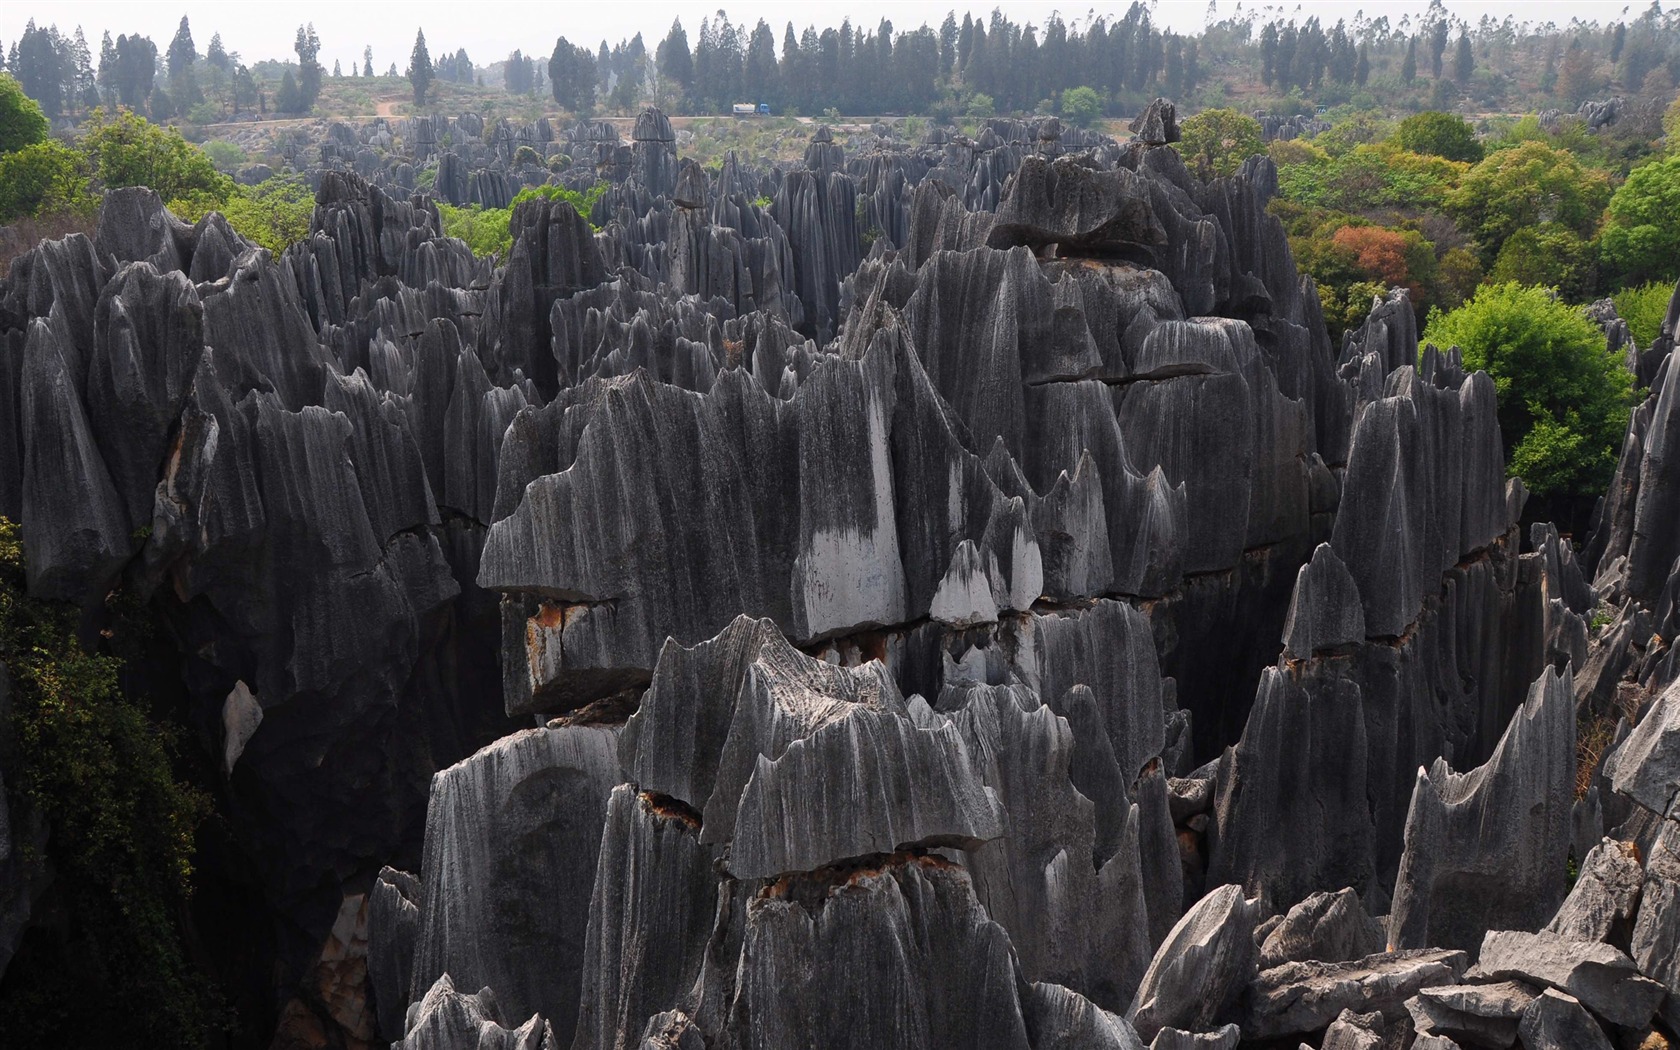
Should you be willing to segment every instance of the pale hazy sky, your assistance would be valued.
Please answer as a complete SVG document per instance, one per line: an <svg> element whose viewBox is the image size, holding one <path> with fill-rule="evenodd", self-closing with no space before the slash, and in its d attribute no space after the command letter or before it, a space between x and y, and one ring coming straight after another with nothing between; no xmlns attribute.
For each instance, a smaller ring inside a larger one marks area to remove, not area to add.
<svg viewBox="0 0 1680 1050"><path fill-rule="evenodd" d="M294 58L291 47L298 24L312 21L322 42L321 62L330 71L335 60L359 60L364 45L372 44L377 70L382 72L393 62L404 69L416 29L424 29L432 55L464 47L478 66L499 61L516 47L530 54L548 55L559 35L592 48L604 38L613 44L640 31L651 51L679 15L693 45L701 18L715 13L717 4L643 0L592 0L586 3L531 2L527 0L268 0L264 2L187 0L3 0L0 4L0 42L13 43L31 18L43 25L55 24L68 36L80 24L97 56L101 32L144 34L165 50L183 13L188 17L201 54L215 32L246 61ZM926 22L936 28L948 10L981 14L1001 6L1014 21L1041 24L1054 11L1070 22L1096 13L1118 18L1129 6L1129 0L1105 3L1014 0L963 5L943 0L805 0L797 4L756 1L723 5L733 22L753 25L761 16L775 29L779 46L784 24L830 26L849 16L855 25L873 28L886 16L900 32ZM1475 23L1485 14L1531 21L1615 20L1629 7L1621 0L1446 0L1449 13ZM1288 0L1282 4L1248 4L1303 18L1314 15L1330 23L1359 13L1388 15L1392 22L1425 9L1428 0ZM1208 0L1159 0L1154 4L1155 22L1185 33L1199 29L1207 18ZM1221 15L1235 11L1237 0L1218 0ZM1636 0L1633 15L1646 8L1646 0Z"/></svg>

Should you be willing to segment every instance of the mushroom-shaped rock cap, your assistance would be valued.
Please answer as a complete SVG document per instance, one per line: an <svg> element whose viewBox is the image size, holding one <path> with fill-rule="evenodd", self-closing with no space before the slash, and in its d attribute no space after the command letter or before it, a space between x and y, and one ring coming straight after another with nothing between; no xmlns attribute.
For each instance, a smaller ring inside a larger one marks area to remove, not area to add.
<svg viewBox="0 0 1680 1050"><path fill-rule="evenodd" d="M1111 254L1137 248L1151 250L1167 242L1165 229L1153 210L1148 187L1135 173L1123 168L1106 171L1094 170L1068 158L1027 157L1010 180L987 243L990 248L1007 248L1022 245L1035 248L1058 243L1066 254Z"/></svg>
<svg viewBox="0 0 1680 1050"><path fill-rule="evenodd" d="M1176 119L1176 108L1172 102L1163 98L1155 98L1144 112L1131 123L1129 127L1139 141L1149 145L1162 145L1179 141L1180 137Z"/></svg>
<svg viewBox="0 0 1680 1050"><path fill-rule="evenodd" d="M667 116L658 107L649 107L638 116L633 131L632 138L637 141L659 141L670 142L675 140L674 132Z"/></svg>

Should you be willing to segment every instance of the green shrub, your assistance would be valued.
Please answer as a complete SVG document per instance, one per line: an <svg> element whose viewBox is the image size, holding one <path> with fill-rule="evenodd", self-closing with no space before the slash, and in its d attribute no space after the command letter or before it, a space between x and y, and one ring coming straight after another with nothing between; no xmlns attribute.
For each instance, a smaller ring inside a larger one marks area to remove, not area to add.
<svg viewBox="0 0 1680 1050"><path fill-rule="evenodd" d="M1219 176L1231 176L1249 156L1265 152L1260 125L1254 118L1231 109L1214 109L1200 112L1180 124L1180 141L1174 144L1189 165L1204 167Z"/></svg>
<svg viewBox="0 0 1680 1050"><path fill-rule="evenodd" d="M458 208L440 200L437 204L441 216L445 235L463 240L477 257L494 255L505 257L511 249L510 223L511 209L484 209L477 205Z"/></svg>
<svg viewBox="0 0 1680 1050"><path fill-rule="evenodd" d="M1628 281L1639 282L1655 279L1673 279L1680 275L1680 223L1675 222L1680 213L1680 154L1673 154L1633 170L1626 181L1609 201L1609 218L1602 235L1602 254L1608 265Z"/></svg>
<svg viewBox="0 0 1680 1050"><path fill-rule="evenodd" d="M526 188L514 197L509 210L516 207L523 201L537 199L561 200L571 205L585 220L589 220L597 203L602 199L610 188L610 183L598 182L586 191L577 191L555 184ZM592 228L599 229L591 223Z"/></svg>
<svg viewBox="0 0 1680 1050"><path fill-rule="evenodd" d="M36 101L25 93L18 81L8 74L0 74L0 154L6 154L45 141L50 131L50 124Z"/></svg>
<svg viewBox="0 0 1680 1050"><path fill-rule="evenodd" d="M1075 127L1086 127L1102 113L1102 98L1094 89L1087 86L1080 86L1063 91L1061 98L1061 112Z"/></svg>
<svg viewBox="0 0 1680 1050"><path fill-rule="evenodd" d="M300 175L271 177L254 187L236 187L224 198L218 199L212 193L196 192L169 202L169 210L184 220L196 222L210 211L220 211L234 230L253 242L277 254L290 245L308 236L314 208L314 196Z"/></svg>
<svg viewBox="0 0 1680 1050"><path fill-rule="evenodd" d="M107 189L146 185L167 201L202 192L223 200L233 192L232 179L218 171L207 153L184 140L178 133L153 124L124 108L113 117L96 108L90 115L81 147L92 160L96 176Z"/></svg>
<svg viewBox="0 0 1680 1050"><path fill-rule="evenodd" d="M224 140L213 140L204 144L203 150L217 169L229 175L242 165L246 159L245 151L235 144Z"/></svg>
<svg viewBox="0 0 1680 1050"><path fill-rule="evenodd" d="M1483 286L1467 304L1448 313L1433 312L1423 338L1439 347L1460 346L1467 368L1486 370L1494 380L1498 396L1498 417L1508 453L1508 473L1521 476L1532 491L1541 496L1582 496L1603 491L1613 471L1632 401L1632 379L1619 354L1608 353L1602 331L1578 309L1561 302L1546 288L1509 283Z"/></svg>
<svg viewBox="0 0 1680 1050"><path fill-rule="evenodd" d="M52 863L62 925L33 931L20 948L0 995L0 1028L10 1046L52 1045L73 1029L80 1043L115 1047L203 1046L219 1024L222 1007L208 980L187 962L177 921L190 890L195 831L210 809L205 794L176 780L173 770L174 729L153 719L118 689L120 663L115 657L85 651L75 639L79 613L73 606L30 599L24 584L24 555L16 526L0 518L0 659L12 677L8 731L15 736L18 763L6 771L8 786L48 827L46 858Z"/></svg>
<svg viewBox="0 0 1680 1050"><path fill-rule="evenodd" d="M1667 282L1654 281L1643 285L1624 289L1614 294L1613 299L1618 315L1627 323L1637 345L1647 349L1659 335L1675 290L1674 285Z"/></svg>
<svg viewBox="0 0 1680 1050"><path fill-rule="evenodd" d="M516 195L507 209L485 209L475 205L458 208L441 201L438 205L445 235L462 239L478 257L496 255L505 257L512 248L510 223L513 210L526 201L541 199L565 201L588 222L596 204L601 200L610 187L609 183L599 182L586 191L575 191L559 185L548 185L526 188Z"/></svg>
<svg viewBox="0 0 1680 1050"><path fill-rule="evenodd" d="M98 212L98 199L90 189L88 161L84 153L49 138L0 156L0 223L9 223L26 216L43 216L70 213L87 216Z"/></svg>
<svg viewBox="0 0 1680 1050"><path fill-rule="evenodd" d="M1394 141L1403 148L1412 152L1442 157L1451 160L1474 163L1483 159L1484 151L1473 130L1461 117L1448 113L1429 111L1405 118L1396 129Z"/></svg>

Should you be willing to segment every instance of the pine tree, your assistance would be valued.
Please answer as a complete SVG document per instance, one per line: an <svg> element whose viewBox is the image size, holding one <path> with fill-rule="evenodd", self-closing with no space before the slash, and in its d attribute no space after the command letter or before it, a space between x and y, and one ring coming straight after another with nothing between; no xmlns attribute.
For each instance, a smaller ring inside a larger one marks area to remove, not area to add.
<svg viewBox="0 0 1680 1050"><path fill-rule="evenodd" d="M302 106L301 97L297 81L289 67L283 74L282 81L275 98L277 109L283 113L294 113L301 112Z"/></svg>
<svg viewBox="0 0 1680 1050"><path fill-rule="evenodd" d="M180 21L177 32L167 51L168 71L172 83L181 83L189 74L197 55L187 16L183 15Z"/></svg>
<svg viewBox="0 0 1680 1050"><path fill-rule="evenodd" d="M92 65L92 55L82 28L77 26L70 51L73 66L72 77L72 101L84 109L98 105L97 78Z"/></svg>
<svg viewBox="0 0 1680 1050"><path fill-rule="evenodd" d="M679 20L674 20L671 29L656 50L656 63L660 76L672 80L686 92L692 87L694 80L693 58L686 33Z"/></svg>
<svg viewBox="0 0 1680 1050"><path fill-rule="evenodd" d="M117 87L119 62L117 48L108 29L102 35L100 58L95 81L107 99L115 95Z"/></svg>
<svg viewBox="0 0 1680 1050"><path fill-rule="evenodd" d="M435 76L433 65L424 38L423 29L417 32L416 42L412 51L407 75L413 90L414 102L417 108L425 105L427 92Z"/></svg>
<svg viewBox="0 0 1680 1050"><path fill-rule="evenodd" d="M1359 50L1355 73L1355 82L1360 87L1366 87L1370 73L1369 50L1368 43L1361 43Z"/></svg>
<svg viewBox="0 0 1680 1050"><path fill-rule="evenodd" d="M294 48L299 58L299 71L297 80L299 107L295 112L307 112L312 109L319 95L324 71L317 60L321 43L311 23L298 28Z"/></svg>
<svg viewBox="0 0 1680 1050"><path fill-rule="evenodd" d="M1450 27L1446 21L1442 19L1435 22L1431 28L1430 43L1431 73L1432 77L1438 80L1442 77L1444 55L1449 38Z"/></svg>
<svg viewBox="0 0 1680 1050"><path fill-rule="evenodd" d="M375 74L372 59L372 50L371 45L364 46L363 59L363 76L367 78L372 78Z"/></svg>
<svg viewBox="0 0 1680 1050"><path fill-rule="evenodd" d="M1468 84L1475 66L1473 51L1470 39L1466 31L1462 30L1458 39L1454 67L1454 79L1461 85Z"/></svg>
<svg viewBox="0 0 1680 1050"><path fill-rule="evenodd" d="M1407 48L1402 67L1401 75L1404 82L1409 85L1414 82L1417 74L1416 37L1414 36L1408 40Z"/></svg>

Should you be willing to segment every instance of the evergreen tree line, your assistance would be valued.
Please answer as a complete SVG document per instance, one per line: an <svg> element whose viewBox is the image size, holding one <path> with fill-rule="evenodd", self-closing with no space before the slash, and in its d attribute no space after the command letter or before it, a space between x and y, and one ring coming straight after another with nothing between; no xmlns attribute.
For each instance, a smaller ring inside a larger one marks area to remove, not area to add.
<svg viewBox="0 0 1680 1050"><path fill-rule="evenodd" d="M1656 96L1680 84L1680 13L1665 13L1657 1L1633 20L1560 26L1483 18L1475 25L1454 18L1438 0L1417 20L1357 17L1327 27L1317 19L1261 21L1254 11L1211 23L1198 35L1182 35L1155 26L1147 6L1134 2L1121 16L1024 24L995 9L989 16L947 14L939 26L901 30L885 19L875 26L804 27L735 23L722 10L701 20L692 38L679 19L651 51L640 37L593 49L560 37L547 59L517 50L504 67L503 85L513 94L550 94L563 109L586 114L601 105L623 113L651 100L675 112L726 112L734 102L768 103L775 112L926 113L937 116L1037 111L1076 87L1091 87L1109 113L1129 111L1150 94L1164 94L1188 102L1206 85L1257 80L1281 94L1319 92L1333 103L1357 89L1380 92L1432 79L1437 108L1505 79L1505 92L1537 90L1562 109L1615 92ZM315 107L325 72L319 61L321 43L312 26L300 26L294 46L297 62L245 64L215 37L200 55L185 17L165 50L140 34L104 35L96 55L79 27L72 36L33 23L3 52L5 65L50 118L77 118L97 105L124 105L158 118L216 119L237 112L307 113ZM467 84L482 79L463 48L408 70L432 81ZM347 66L349 76L375 76L371 47Z"/></svg>
<svg viewBox="0 0 1680 1050"><path fill-rule="evenodd" d="M996 9L987 20L948 13L937 30L925 25L901 33L885 18L872 30L853 26L849 20L828 29L784 27L779 46L773 29L762 19L752 28L732 23L724 13L702 20L693 46L679 19L657 47L653 69L655 90L694 112L725 111L734 102L770 103L775 110L813 114L833 109L849 113L929 112L943 99L984 96L997 111L1027 111L1073 87L1086 86L1110 96L1149 91L1188 95L1205 79L1197 41L1154 27L1147 7L1135 2L1120 19L1095 18L1079 29L1054 16L1042 27L1018 23ZM562 104L590 100L555 95ZM632 71L614 67L615 78Z"/></svg>
<svg viewBox="0 0 1680 1050"><path fill-rule="evenodd" d="M326 71L320 63L321 42L312 24L300 25L294 42L297 64L259 63L254 71L214 33L202 55L197 49L187 17L183 16L169 45L162 53L149 36L104 33L96 60L80 26L68 37L54 26L40 27L31 18L21 36L4 50L0 68L12 74L49 119L79 118L95 107L121 105L158 119L189 115L194 119L219 119L238 112L275 110L287 114L307 113L315 107ZM473 84L476 67L463 48L443 55L434 67L437 80ZM350 62L348 76L374 77L371 46L364 49L361 64ZM265 84L265 72L278 79L278 84ZM334 76L345 75L337 62Z"/></svg>

